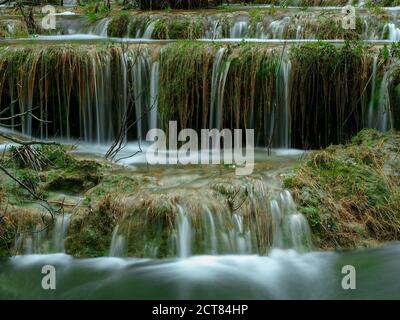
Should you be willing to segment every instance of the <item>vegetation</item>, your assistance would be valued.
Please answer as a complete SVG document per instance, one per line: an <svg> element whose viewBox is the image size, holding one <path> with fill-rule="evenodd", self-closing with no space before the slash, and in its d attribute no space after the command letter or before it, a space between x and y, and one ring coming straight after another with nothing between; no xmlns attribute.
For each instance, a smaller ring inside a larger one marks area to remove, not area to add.
<svg viewBox="0 0 400 320"><path fill-rule="evenodd" d="M307 218L312 228L315 244L321 249L346 248L354 248L375 245L383 241L398 240L400 235L400 215L398 210L400 203L399 155L400 147L400 136L396 133L379 133L379 131L364 129L346 145L335 145L309 155L293 174L285 175L285 186L292 191L301 211Z"/></svg>
<svg viewBox="0 0 400 320"><path fill-rule="evenodd" d="M108 26L107 32L108 36L113 37L121 37L119 38L126 36L128 33L128 28L130 20L129 15L125 13L122 13L112 19Z"/></svg>

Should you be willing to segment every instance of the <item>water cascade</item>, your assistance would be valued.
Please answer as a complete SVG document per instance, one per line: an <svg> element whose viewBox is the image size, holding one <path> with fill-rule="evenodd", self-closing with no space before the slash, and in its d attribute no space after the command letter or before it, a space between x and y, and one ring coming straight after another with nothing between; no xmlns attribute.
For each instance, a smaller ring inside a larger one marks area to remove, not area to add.
<svg viewBox="0 0 400 320"><path fill-rule="evenodd" d="M125 240L123 235L119 233L119 225L117 225L114 230L112 236L112 238L109 251L109 256L116 257L120 257L124 255L125 251Z"/></svg>
<svg viewBox="0 0 400 320"><path fill-rule="evenodd" d="M281 11L273 12L261 9L259 13L252 13L248 11L226 12L212 12L200 16L193 13L158 13L134 15L129 18L129 23L121 30L111 29L108 34L115 37L122 34L130 38L155 39L220 39L224 38L239 39L246 38L269 39L319 39L324 40L343 39L366 40L388 39L393 41L397 41L397 18L395 13L387 12L391 19L390 23L383 17L377 14L363 12L357 15L355 30L346 30L341 27L341 14L338 10L310 11ZM96 30L98 35L104 35L104 28L110 24L106 17L89 30ZM115 22L126 18L115 17Z"/></svg>
<svg viewBox="0 0 400 320"><path fill-rule="evenodd" d="M52 226L50 221L44 226L42 222L38 222L35 228L29 231L21 231L16 239L13 250L15 254L33 254L56 253L64 252L64 241L66 237L70 220L70 215L64 214L66 215L55 217L54 223Z"/></svg>
<svg viewBox="0 0 400 320"><path fill-rule="evenodd" d="M227 76L229 71L230 61L224 61L224 54L227 48L220 48L217 52L214 60L212 73L211 92L210 119L210 128L222 129L222 120L223 114L224 96L225 88Z"/></svg>
<svg viewBox="0 0 400 320"><path fill-rule="evenodd" d="M190 256L191 254L191 241L192 241L191 237L192 231L189 220L185 211L182 207L178 205L177 207L179 212L178 225L178 235L177 248L178 254L180 258L186 258Z"/></svg>
<svg viewBox="0 0 400 320"><path fill-rule="evenodd" d="M112 141L118 132L128 111L134 126L128 131L128 139L144 138L148 129L158 125L167 129L169 120L177 119L181 127L190 127L196 130L203 128L254 128L258 145L270 146L280 148L317 148L333 142L341 142L365 125L385 130L397 125L397 120L392 117L397 111L397 105L389 106L396 93L394 89L398 80L387 64L393 63L392 69L398 68L395 61L377 65L378 52L372 54L364 50L338 64L339 68L334 68L316 54L309 62L307 56L298 54L299 50L323 54L324 46L306 45L276 48L260 45L234 46L212 46L200 43L186 44L177 43L162 46L132 45L126 48L116 46L98 49L89 46L77 49L72 47L49 46L27 50L17 47L2 48L0 55L0 68L5 79L1 86L0 106L4 108L11 104L10 110L6 111L7 116L22 113L20 120L14 119L5 124L29 136L44 138L57 137L67 140L76 139L99 144ZM315 89L304 85L318 78L317 84L332 92L330 100L323 98ZM339 79L351 69L364 71L355 73L346 86ZM311 64L321 64L326 68L311 69L305 67ZM326 110L326 114L304 111L319 110L321 103ZM336 49L331 45L335 55L340 59L340 48ZM355 100L348 99L352 87L352 94L361 97ZM383 80L377 84L376 76L383 73ZM378 104L375 98L378 85L380 91ZM316 121L316 126L303 126ZM34 109L33 115L25 111Z"/></svg>
<svg viewBox="0 0 400 320"><path fill-rule="evenodd" d="M142 37L144 39L151 39L152 37L153 32L156 24L156 21L154 21L150 23L149 24L146 28L144 33Z"/></svg>

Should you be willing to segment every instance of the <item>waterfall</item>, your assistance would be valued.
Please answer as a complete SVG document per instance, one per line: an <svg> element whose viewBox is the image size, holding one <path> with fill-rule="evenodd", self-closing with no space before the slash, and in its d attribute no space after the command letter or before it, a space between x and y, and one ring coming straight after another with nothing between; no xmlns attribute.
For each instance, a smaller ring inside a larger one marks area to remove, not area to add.
<svg viewBox="0 0 400 320"><path fill-rule="evenodd" d="M230 31L230 38L243 38L245 37L248 30L248 25L249 25L248 21L239 19L240 20L235 21Z"/></svg>
<svg viewBox="0 0 400 320"><path fill-rule="evenodd" d="M302 30L302 26L300 25L298 25L296 29L296 39L298 39L298 40L302 39L302 33L301 35Z"/></svg>
<svg viewBox="0 0 400 320"><path fill-rule="evenodd" d="M281 118L279 126L281 130L282 144L280 145L286 149L290 147L290 125L289 120L290 116L289 93L289 81L291 66L291 62L287 58L281 61L281 68L283 80L284 106L284 110L279 115Z"/></svg>
<svg viewBox="0 0 400 320"><path fill-rule="evenodd" d="M204 34L203 38L208 39L217 39L222 38L222 28L218 19L214 19L213 17L205 17L204 24Z"/></svg>
<svg viewBox="0 0 400 320"><path fill-rule="evenodd" d="M217 239L216 228L214 218L212 213L208 207L205 207L205 213L206 213L209 225L210 248L211 249L210 252L212 254L217 254L218 252L218 244Z"/></svg>
<svg viewBox="0 0 400 320"><path fill-rule="evenodd" d="M290 248L300 251L308 251L312 248L311 232L306 219L297 209L290 193L286 190L271 193L271 189L262 183L255 188L249 187L246 203L232 213L226 209L223 204L213 204L205 199L201 201L201 212L197 213L197 209L189 208L185 205L177 204L176 226L174 232L178 257L187 258L193 253L202 254L208 253L213 255L222 254L265 254L274 248Z"/></svg>
<svg viewBox="0 0 400 320"><path fill-rule="evenodd" d="M70 215L65 215L61 216L57 216L56 219L55 224L52 231L53 232L52 247L52 251L55 252L64 252L64 240L66 235L70 220Z"/></svg>
<svg viewBox="0 0 400 320"><path fill-rule="evenodd" d="M149 124L150 129L158 128L157 127L157 109L158 105L159 83L159 68L159 63L160 62L156 61L152 64L151 72L150 91L150 106L149 104L150 112L150 126Z"/></svg>
<svg viewBox="0 0 400 320"><path fill-rule="evenodd" d="M135 108L135 112L137 124L137 137L143 139L146 137L145 129L143 126L145 117L149 110L148 101L146 104L146 94L148 94L148 86L150 69L149 66L149 57L140 55L132 58L136 60L133 62L133 68L131 76L131 80L133 85L133 96Z"/></svg>
<svg viewBox="0 0 400 320"><path fill-rule="evenodd" d="M113 18L107 17L109 18L104 18L100 20L91 26L88 31L89 34L98 35L98 36L107 37L108 30L108 26L110 23L112 19Z"/></svg>
<svg viewBox="0 0 400 320"><path fill-rule="evenodd" d="M196 43L184 46L195 46L203 52L196 56L196 62L185 61L186 57L177 50L168 50L182 44L170 44L162 47L130 45L126 48L113 47L101 48L94 47L82 48L53 46L28 50L12 47L3 48L1 68L5 79L1 87L1 110L7 109L12 100L16 102L4 113L6 117L23 113L19 118L6 121L5 125L26 135L44 138L60 138L72 141L76 139L87 143L100 144L110 143L120 131L127 110L131 111L128 123L133 123L126 137L127 141L145 137L148 129L156 127L167 111L179 119L186 119L189 126L197 130L204 120L209 128L231 128L241 124L255 129L259 145L283 148L297 147L306 148L313 144L317 147L326 145L317 136L329 130L323 120L318 122L315 136L303 132L304 136L297 137L296 132L305 123L303 117L314 117L315 113L303 113L305 109L317 107L311 91L308 98L300 98L300 90L308 90L301 78L308 76L299 73L301 60L289 58L292 47L288 47L283 54L274 48L262 48L258 45L248 51L248 46L214 46ZM361 99L358 107L360 111L350 113L345 106L350 103L344 100L343 111L354 121L385 131L398 124L392 122L391 112L396 112L397 106L390 106L395 90L397 80L390 71L383 77L383 81L378 83L378 74L385 74L384 65L378 65L376 57L362 60L364 70L372 70L371 88L367 96L377 96L366 103ZM188 70L182 70L187 80L193 82L181 87L169 88L167 83L174 83L176 75L173 63L187 63ZM235 90L243 90L234 81L250 81L255 83L243 83L243 88L248 84L249 91L241 95ZM240 74L251 67L255 80ZM182 108L175 108L178 103L181 107L186 104L190 114L182 116ZM164 51L177 56L172 59L163 59ZM246 61L237 58L249 54ZM35 108L35 112L23 114L31 108ZM351 134L353 129L345 128L347 134ZM11 71L12 64L19 72ZM326 112L336 112L333 107ZM329 84L326 89L333 92ZM277 73L275 64L280 66ZM344 92L345 86L338 89ZM344 125L338 122L335 127ZM305 142L301 139L314 140ZM186 92L178 92L185 88ZM157 99L159 95L164 99Z"/></svg>
<svg viewBox="0 0 400 320"><path fill-rule="evenodd" d="M267 30L267 31L272 39L283 39L284 37L284 32L286 27L289 22L290 24L290 17L286 17L280 20L276 20L271 22Z"/></svg>
<svg viewBox="0 0 400 320"><path fill-rule="evenodd" d="M371 91L371 100L369 104L368 110L367 125L368 128L373 128L374 112L374 97L376 89L376 75L378 58L376 55L373 60L372 74Z"/></svg>
<svg viewBox="0 0 400 320"><path fill-rule="evenodd" d="M56 216L54 222L53 226L45 227L42 225L37 225L34 231L28 232L21 232L16 238L14 245L14 252L17 254L33 254L56 253L64 253L64 241L66 237L70 220L70 215L66 214L61 216Z"/></svg>
<svg viewBox="0 0 400 320"><path fill-rule="evenodd" d="M232 215L232 220L235 228L231 230L230 235L232 245L231 250L236 253L241 254L252 253L252 246L251 242L252 242L250 230L245 230L242 216L236 213Z"/></svg>
<svg viewBox="0 0 400 320"><path fill-rule="evenodd" d="M311 231L308 225L307 221L303 215L297 211L295 203L289 191L285 190L280 194L280 198L283 222L283 226L284 238L286 238L286 246L300 250L309 250L311 246Z"/></svg>
<svg viewBox="0 0 400 320"><path fill-rule="evenodd" d="M119 225L116 225L113 232L109 252L109 256L116 257L120 257L124 255L125 251L125 239L123 235L119 233Z"/></svg>
<svg viewBox="0 0 400 320"><path fill-rule="evenodd" d="M389 82L390 68L384 75L381 83L379 100L377 112L377 129L384 132L388 130L389 128L389 123L388 123L390 115L390 103L388 95L389 95L388 90Z"/></svg>
<svg viewBox="0 0 400 320"><path fill-rule="evenodd" d="M157 21L153 21L148 24L142 37L142 39L152 39L152 35L156 25Z"/></svg>
<svg viewBox="0 0 400 320"><path fill-rule="evenodd" d="M224 61L224 54L227 48L220 48L215 55L212 72L211 89L210 117L210 128L222 129L222 121L224 101L225 86L228 73L229 72L230 60Z"/></svg>
<svg viewBox="0 0 400 320"><path fill-rule="evenodd" d="M192 231L190 223L187 215L185 211L182 206L178 205L177 206L179 214L178 221L178 239L177 244L178 254L180 258L186 258L190 256L191 254L192 241L191 234L192 236Z"/></svg>
<svg viewBox="0 0 400 320"><path fill-rule="evenodd" d="M394 23L388 23L387 26L389 34L389 40L394 41L399 41L400 39L400 29L396 27Z"/></svg>

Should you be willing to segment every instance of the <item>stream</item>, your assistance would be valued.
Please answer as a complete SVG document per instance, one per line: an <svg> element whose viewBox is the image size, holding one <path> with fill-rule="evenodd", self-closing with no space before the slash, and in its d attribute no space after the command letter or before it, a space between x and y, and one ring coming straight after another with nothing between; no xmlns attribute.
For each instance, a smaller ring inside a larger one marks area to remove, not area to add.
<svg viewBox="0 0 400 320"><path fill-rule="evenodd" d="M397 257L400 253L400 244L394 243L381 248L339 253L327 252L314 252L300 254L293 250L284 250L274 249L268 256L248 255L195 256L185 259L165 259L161 260L109 257L89 259L76 259L64 254L32 255L19 256L3 261L0 265L0 299L7 299L373 299L400 299L400 261ZM44 265L54 265L57 271L57 290L45 290L41 288L42 275L41 270ZM342 275L341 270L344 265L353 265L357 272L356 290L345 290L341 288Z"/></svg>

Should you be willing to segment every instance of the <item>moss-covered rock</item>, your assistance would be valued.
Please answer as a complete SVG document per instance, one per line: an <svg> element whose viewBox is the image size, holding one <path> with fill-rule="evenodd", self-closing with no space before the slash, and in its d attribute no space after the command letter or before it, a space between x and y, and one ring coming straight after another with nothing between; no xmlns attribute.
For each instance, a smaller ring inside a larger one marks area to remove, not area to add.
<svg viewBox="0 0 400 320"><path fill-rule="evenodd" d="M81 193L90 189L97 185L101 181L102 177L102 173L100 172L101 164L95 161L85 160L81 160L79 161L75 161L64 170L60 172L58 171L51 172L48 176L48 181L45 187L46 190L52 190L65 191L76 194Z"/></svg>
<svg viewBox="0 0 400 320"><path fill-rule="evenodd" d="M130 19L130 15L125 13L122 13L117 16L113 17L108 26L107 32L108 36L113 37L123 37L127 35L128 34L128 30Z"/></svg>
<svg viewBox="0 0 400 320"><path fill-rule="evenodd" d="M29 33L24 23L21 18L21 20L0 20L0 38L25 38L29 36Z"/></svg>
<svg viewBox="0 0 400 320"><path fill-rule="evenodd" d="M110 196L106 196L95 210L90 206L75 213L71 220L68 232L68 236L65 241L65 248L66 252L78 257L87 257L108 255L108 251L110 244L113 230L121 214L121 212L114 210L112 199Z"/></svg>
<svg viewBox="0 0 400 320"><path fill-rule="evenodd" d="M312 229L316 245L321 248L353 248L363 246L369 246L380 241L398 240L400 236L400 184L398 163L395 159L400 149L400 135L393 133L384 134L374 130L364 129L346 145L331 146L324 150L313 153L290 175L286 175L284 181L287 188L291 189L299 205L301 211L308 219Z"/></svg>

